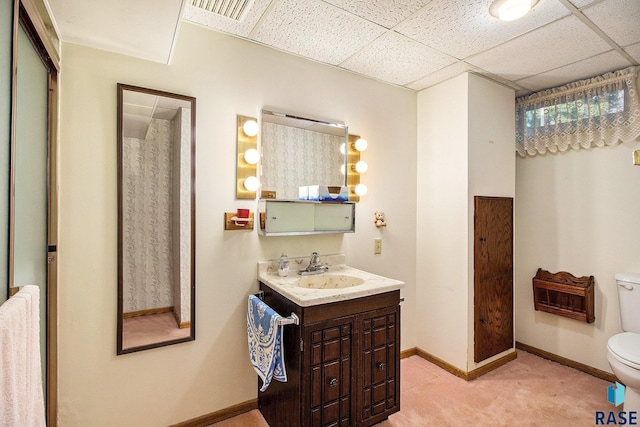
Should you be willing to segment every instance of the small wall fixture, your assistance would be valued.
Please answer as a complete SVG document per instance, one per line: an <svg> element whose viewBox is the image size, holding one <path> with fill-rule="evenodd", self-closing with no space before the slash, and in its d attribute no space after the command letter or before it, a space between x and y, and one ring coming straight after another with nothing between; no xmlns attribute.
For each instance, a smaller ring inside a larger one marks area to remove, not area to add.
<svg viewBox="0 0 640 427"><path fill-rule="evenodd" d="M633 164L636 165L640 166L640 150L635 150L633 154Z"/></svg>
<svg viewBox="0 0 640 427"><path fill-rule="evenodd" d="M236 196L237 199L256 199L256 193L260 186L260 182L258 178L258 164L260 159L260 155L257 145L257 136L259 129L257 119L250 117L237 115L237 165L236 169L237 173Z"/></svg>
<svg viewBox="0 0 640 427"><path fill-rule="evenodd" d="M518 19L526 15L537 4L539 0L494 0L490 6L489 13L493 16L503 21L510 21Z"/></svg>
<svg viewBox="0 0 640 427"><path fill-rule="evenodd" d="M246 218L239 217L237 212L224 212L224 230L254 230L254 216L253 212L248 212Z"/></svg>

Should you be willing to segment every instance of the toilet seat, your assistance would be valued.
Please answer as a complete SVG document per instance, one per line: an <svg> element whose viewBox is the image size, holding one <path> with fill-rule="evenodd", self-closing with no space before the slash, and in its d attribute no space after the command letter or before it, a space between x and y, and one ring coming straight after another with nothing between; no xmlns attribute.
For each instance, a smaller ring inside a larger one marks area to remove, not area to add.
<svg viewBox="0 0 640 427"><path fill-rule="evenodd" d="M612 336L608 341L608 349L620 362L630 367L640 370L640 334L629 332L625 332Z"/></svg>

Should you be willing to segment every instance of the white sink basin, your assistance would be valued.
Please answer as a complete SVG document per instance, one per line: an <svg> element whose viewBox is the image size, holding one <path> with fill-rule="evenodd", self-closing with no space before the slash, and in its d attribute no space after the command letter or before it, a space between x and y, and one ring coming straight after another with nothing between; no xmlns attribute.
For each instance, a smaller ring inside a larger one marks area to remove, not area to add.
<svg viewBox="0 0 640 427"><path fill-rule="evenodd" d="M357 277L348 275L322 274L320 275L304 276L300 278L295 282L296 286L311 289L339 289L348 288L360 285L364 283L364 279Z"/></svg>
<svg viewBox="0 0 640 427"><path fill-rule="evenodd" d="M309 257L290 258L290 264L293 268L289 275L284 277L279 276L277 270L278 263L277 259L258 262L258 280L298 305L305 307L359 298L398 290L404 286L403 282L354 268L346 265L344 254L336 255L321 255L321 263L328 267L328 271L315 275L301 276L297 274L296 269L304 268L309 262Z"/></svg>

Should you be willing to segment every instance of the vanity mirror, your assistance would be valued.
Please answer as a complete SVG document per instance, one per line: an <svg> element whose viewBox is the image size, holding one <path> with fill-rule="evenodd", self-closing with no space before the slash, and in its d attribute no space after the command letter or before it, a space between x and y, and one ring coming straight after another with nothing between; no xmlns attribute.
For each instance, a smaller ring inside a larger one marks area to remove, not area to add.
<svg viewBox="0 0 640 427"><path fill-rule="evenodd" d="M195 155L195 98L133 86L118 84L118 290L117 355L196 339L195 338L195 205L194 199Z"/></svg>
<svg viewBox="0 0 640 427"><path fill-rule="evenodd" d="M285 199L299 199L299 187L314 185L343 186L347 185L347 170L348 130L346 125L315 120L266 110L262 110L262 122L261 145L262 152L261 167L261 184L262 194L272 198Z"/></svg>

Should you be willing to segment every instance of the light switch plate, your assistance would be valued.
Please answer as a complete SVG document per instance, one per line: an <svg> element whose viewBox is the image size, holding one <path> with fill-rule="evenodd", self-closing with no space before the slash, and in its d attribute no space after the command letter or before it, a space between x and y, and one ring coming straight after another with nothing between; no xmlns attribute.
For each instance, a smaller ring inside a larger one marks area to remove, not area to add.
<svg viewBox="0 0 640 427"><path fill-rule="evenodd" d="M382 252L382 238L374 238L374 254L381 254Z"/></svg>

